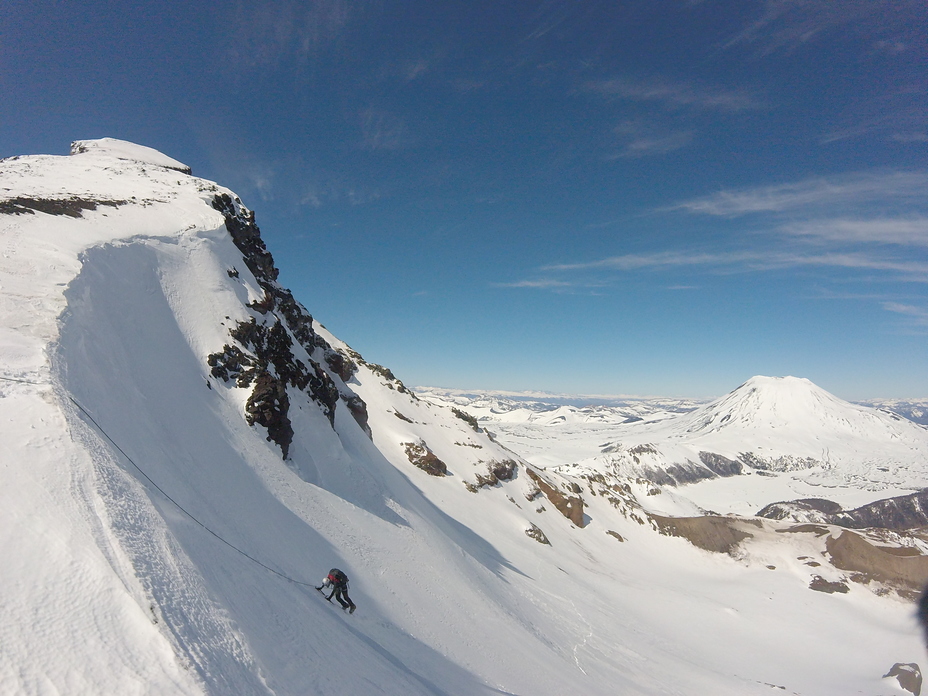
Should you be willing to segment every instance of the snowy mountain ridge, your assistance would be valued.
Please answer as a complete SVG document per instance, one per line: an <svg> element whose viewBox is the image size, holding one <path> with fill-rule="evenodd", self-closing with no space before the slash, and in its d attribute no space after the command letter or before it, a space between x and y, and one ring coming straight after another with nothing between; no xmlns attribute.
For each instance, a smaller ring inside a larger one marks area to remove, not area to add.
<svg viewBox="0 0 928 696"><path fill-rule="evenodd" d="M849 435L864 432L870 437L886 434L912 433L916 430L903 424L897 427L883 413L841 400L804 378L755 376L724 397L697 410L681 421L686 432L691 434L721 431L726 428L760 431L782 428L795 428L797 423L801 423L803 428L834 434L842 433Z"/></svg>
<svg viewBox="0 0 928 696"><path fill-rule="evenodd" d="M680 482L719 475L738 475L747 468L763 472L807 471L818 484L834 486L849 483L875 491L892 490L919 490L928 476L928 429L897 416L840 400L805 379L754 377L727 395L684 415L654 424L630 424L621 435L621 443L607 448L613 465L629 462L621 453L637 447L649 447L652 464L666 470L676 464L680 473L671 475ZM663 456L664 466L656 463Z"/></svg>
<svg viewBox="0 0 928 696"><path fill-rule="evenodd" d="M663 404L647 400L637 405L639 416L621 407L535 406L531 409L487 407L486 397L459 405L506 440L525 457L547 467L582 467L597 471L613 471L627 477L643 477L661 485L692 484L703 480L759 472L763 474L794 472L806 485L847 490L851 496L842 502L858 505L886 496L904 494L921 489L927 479L928 429L887 410L843 401L803 378L756 376L721 398L697 406L677 403L678 413L662 409ZM781 498L761 499L755 510ZM870 491L869 500L861 492Z"/></svg>
<svg viewBox="0 0 928 696"><path fill-rule="evenodd" d="M850 530L776 520L705 515L689 498L647 480L584 467L556 467L522 454L521 442L455 404L442 404L411 392L389 369L368 361L325 329L282 285L251 211L230 190L191 175L180 161L127 142L77 141L70 157L28 156L0 160L0 451L0 610L0 693L239 694L355 693L468 695L475 694L768 694L773 688L799 694L898 693L896 682L881 678L894 663L915 663L923 652L907 598L925 580L927 543L911 530ZM312 586L334 565L348 572L358 612L349 617L322 601ZM635 423L571 422L566 413L531 432L566 433L565 447L589 448L590 437Z"/></svg>

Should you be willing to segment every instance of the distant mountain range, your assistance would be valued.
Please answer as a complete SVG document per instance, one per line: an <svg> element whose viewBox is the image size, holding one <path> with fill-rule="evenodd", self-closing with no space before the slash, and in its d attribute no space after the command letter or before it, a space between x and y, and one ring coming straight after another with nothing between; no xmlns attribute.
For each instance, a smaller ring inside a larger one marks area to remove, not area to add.
<svg viewBox="0 0 928 696"><path fill-rule="evenodd" d="M614 395L561 394L546 392L518 392L495 390L471 390L422 386L413 388L416 393L428 397L435 397L475 409L487 409L496 414L526 409L538 413L548 412L563 407L592 412L614 409L624 418L633 417L640 413L685 412L710 402L710 399L691 399L667 397L649 397ZM856 404L890 412L922 425L928 425L928 398L918 399L873 399L851 402Z"/></svg>
<svg viewBox="0 0 928 696"><path fill-rule="evenodd" d="M928 429L889 410L842 401L803 378L754 377L727 395L707 403L668 399L625 400L608 405L567 405L486 394L466 394L432 389L419 391L423 398L452 399L488 427L498 429L516 440L553 428L579 442L573 451L564 451L559 461L547 460L546 464L576 464L599 469L606 467L630 476L640 476L661 484L678 484L751 472L798 472L818 485L846 485L873 491L919 489L928 478ZM585 429L597 442L598 451L593 453L589 442L580 442L576 432ZM532 450L529 445L524 453L531 458Z"/></svg>

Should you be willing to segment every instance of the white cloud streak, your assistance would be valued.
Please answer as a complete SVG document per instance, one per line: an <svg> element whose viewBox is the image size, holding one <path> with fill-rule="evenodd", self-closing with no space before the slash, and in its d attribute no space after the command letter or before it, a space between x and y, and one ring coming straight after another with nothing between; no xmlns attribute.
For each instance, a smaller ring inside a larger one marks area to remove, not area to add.
<svg viewBox="0 0 928 696"><path fill-rule="evenodd" d="M924 327L928 327L928 309L921 307L894 302L884 302L883 307L886 311L904 315L910 318L916 326Z"/></svg>
<svg viewBox="0 0 928 696"><path fill-rule="evenodd" d="M352 16L360 13L363 0L244 0L238 0L235 13L230 18L232 37L229 50L235 64L256 65L274 64L281 60L291 58L306 59L329 47L333 39L344 31Z"/></svg>
<svg viewBox="0 0 928 696"><path fill-rule="evenodd" d="M694 135L692 131L662 131L654 126L634 121L628 121L620 124L613 129L619 137L627 140L622 150L616 154L606 159L631 158L665 154L685 147L691 143Z"/></svg>
<svg viewBox="0 0 928 696"><path fill-rule="evenodd" d="M866 173L810 179L778 185L726 191L682 202L658 212L682 211L688 214L730 218L752 215L750 239L756 244L735 250L663 250L611 256L586 262L551 264L537 270L549 279L542 283L527 280L521 287L551 288L560 283L610 274L688 269L698 273L723 274L782 271L819 268L879 281L928 284L928 199L928 171ZM905 305L893 305L901 314Z"/></svg>
<svg viewBox="0 0 928 696"><path fill-rule="evenodd" d="M816 178L785 184L748 189L721 191L711 195L682 202L667 209L717 216L732 217L755 213L778 213L801 209L820 208L845 204L858 204L876 201L894 201L903 200L924 201L928 190L928 172L914 171L906 172L864 173L828 178Z"/></svg>
<svg viewBox="0 0 928 696"><path fill-rule="evenodd" d="M692 84L655 81L651 82L643 82L620 78L591 81L584 84L582 90L608 98L617 98L640 102L658 102L666 107L675 109L684 107L725 112L738 112L763 108L765 104L753 94L742 90L733 90L715 87L703 87Z"/></svg>
<svg viewBox="0 0 928 696"><path fill-rule="evenodd" d="M903 218L860 219L846 218L811 220L784 225L778 229L787 234L830 242L872 243L923 247L928 247L928 216L914 216Z"/></svg>
<svg viewBox="0 0 928 696"><path fill-rule="evenodd" d="M388 112L372 108L368 108L361 111L359 115L361 132L361 148L372 151L397 151L411 145L413 140L403 119Z"/></svg>
<svg viewBox="0 0 928 696"><path fill-rule="evenodd" d="M772 252L768 253L751 251L711 253L691 253L671 251L649 254L633 254L609 257L591 262L545 266L540 270L565 272L574 271L603 270L621 271L652 270L686 267L705 267L726 268L737 271L773 270L809 266L831 267L861 270L887 271L903 275L906 280L928 282L928 262L910 261L873 257L865 254L844 253L804 254Z"/></svg>
<svg viewBox="0 0 928 696"><path fill-rule="evenodd" d="M576 286L570 282L552 279L538 279L536 280L526 280L507 283L496 283L496 287L519 288L550 289L564 289Z"/></svg>
<svg viewBox="0 0 928 696"><path fill-rule="evenodd" d="M815 42L836 31L846 31L864 35L905 33L913 30L912 23L924 14L924 5L918 0L843 0L839 3L832 0L767 0L762 15L729 41L725 48L741 45L755 45L761 54L790 53ZM897 37L890 41L877 40L887 50L901 46L904 51L905 44Z"/></svg>

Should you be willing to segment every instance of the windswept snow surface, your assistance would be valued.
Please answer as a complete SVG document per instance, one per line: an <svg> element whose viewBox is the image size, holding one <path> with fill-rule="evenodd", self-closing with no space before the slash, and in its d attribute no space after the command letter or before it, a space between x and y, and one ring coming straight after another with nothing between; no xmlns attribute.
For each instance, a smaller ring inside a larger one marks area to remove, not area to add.
<svg viewBox="0 0 928 696"><path fill-rule="evenodd" d="M235 322L263 316L252 306L263 294L210 201L226 189L177 171L177 161L114 141L97 141L66 157L22 157L0 161L0 206L17 199L99 201L76 216L0 209L0 449L0 694L439 694L583 694L712 695L899 693L880 678L896 662L917 662L924 657L910 604L854 585L845 596L810 592L808 574L785 537L771 547L777 571L701 550L622 516L603 499L588 499L586 527L577 529L534 492L521 464L513 481L468 491L490 462L519 457L475 430L448 407L416 398L379 368L362 362L347 386L367 402L373 441L340 403L333 427L315 402L293 389L290 394L294 439L286 462L262 426L248 426L242 414L247 391L212 377L205 358L223 347ZM358 612L348 617L311 589L333 565L347 571ZM406 442L423 443L449 466L447 476L433 477L411 465L404 452ZM542 546L524 532L535 523L551 542ZM335 348L348 348L316 325Z"/></svg>

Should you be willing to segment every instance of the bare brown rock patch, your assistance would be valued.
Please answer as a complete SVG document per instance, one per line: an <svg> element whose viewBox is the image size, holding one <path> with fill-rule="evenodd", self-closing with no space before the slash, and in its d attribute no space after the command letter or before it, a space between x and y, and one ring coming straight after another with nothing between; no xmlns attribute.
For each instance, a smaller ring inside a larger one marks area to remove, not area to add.
<svg viewBox="0 0 928 696"><path fill-rule="evenodd" d="M859 534L845 530L836 537L829 538L826 542L826 549L831 558L831 562L836 568L860 573L874 580L898 587L907 588L913 592L928 583L928 557L922 556L899 555L893 548L874 546Z"/></svg>
<svg viewBox="0 0 928 696"><path fill-rule="evenodd" d="M550 542L544 533L540 528L533 524L532 523L531 527L525 530L526 535L545 545L550 545Z"/></svg>
<svg viewBox="0 0 928 696"><path fill-rule="evenodd" d="M447 473L447 465L431 451L423 441L418 443L404 443L404 447L406 452L407 457L412 464L418 468L433 476L445 476Z"/></svg>
<svg viewBox="0 0 928 696"><path fill-rule="evenodd" d="M656 524L659 532L665 535L685 538L696 547L713 552L730 554L744 540L754 536L738 526L742 521L734 518L711 516L679 518L673 518L649 515Z"/></svg>
<svg viewBox="0 0 928 696"><path fill-rule="evenodd" d="M816 591L832 594L837 593L845 594L849 592L849 587L844 581L828 581L821 576L815 575L810 583L809 588Z"/></svg>
<svg viewBox="0 0 928 696"><path fill-rule="evenodd" d="M541 491L560 512L578 527L584 527L585 523L583 510L584 502L580 496L569 496L560 491L546 481L530 468L526 466L526 472Z"/></svg>
<svg viewBox="0 0 928 696"><path fill-rule="evenodd" d="M921 692L922 681L923 679L920 670L919 665L915 663L896 663L883 678L896 678L901 688L909 692L915 696L919 696Z"/></svg>

